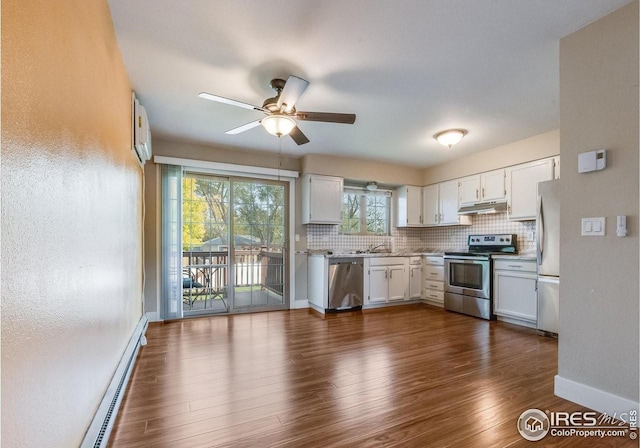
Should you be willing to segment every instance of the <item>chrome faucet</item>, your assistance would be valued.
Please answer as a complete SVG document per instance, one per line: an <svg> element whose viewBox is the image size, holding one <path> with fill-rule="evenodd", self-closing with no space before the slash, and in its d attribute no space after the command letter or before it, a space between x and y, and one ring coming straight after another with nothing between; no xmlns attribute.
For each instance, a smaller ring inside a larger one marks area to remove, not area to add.
<svg viewBox="0 0 640 448"><path fill-rule="evenodd" d="M368 252L372 252L376 250L378 248L383 247L387 244L386 243L382 243L374 246L373 243L368 250Z"/></svg>

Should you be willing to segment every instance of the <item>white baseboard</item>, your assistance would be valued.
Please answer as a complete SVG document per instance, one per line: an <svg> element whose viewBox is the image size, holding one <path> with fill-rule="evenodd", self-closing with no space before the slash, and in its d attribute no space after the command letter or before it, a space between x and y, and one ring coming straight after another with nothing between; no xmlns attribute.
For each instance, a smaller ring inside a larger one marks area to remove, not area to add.
<svg viewBox="0 0 640 448"><path fill-rule="evenodd" d="M554 391L555 395L594 410L601 413L605 413L610 416L623 414L635 409L639 410L639 403L578 382L573 381L557 375L554 377L555 382Z"/></svg>
<svg viewBox="0 0 640 448"><path fill-rule="evenodd" d="M533 323L515 318L508 317L506 316L497 316L497 320L503 322L535 329L537 328L537 327L536 323Z"/></svg>
<svg viewBox="0 0 640 448"><path fill-rule="evenodd" d="M103 448L107 446L110 434L113 428L120 405L125 393L129 378L132 372L140 346L146 344L145 334L148 324L148 320L146 316L142 316L133 332L129 342L111 380L80 446L80 448Z"/></svg>
<svg viewBox="0 0 640 448"><path fill-rule="evenodd" d="M306 300L294 300L292 303L292 305L291 309L300 309L309 308L309 301L305 299Z"/></svg>
<svg viewBox="0 0 640 448"><path fill-rule="evenodd" d="M145 314L149 322L161 322L162 320L160 317L159 312L155 311L156 312L146 312Z"/></svg>

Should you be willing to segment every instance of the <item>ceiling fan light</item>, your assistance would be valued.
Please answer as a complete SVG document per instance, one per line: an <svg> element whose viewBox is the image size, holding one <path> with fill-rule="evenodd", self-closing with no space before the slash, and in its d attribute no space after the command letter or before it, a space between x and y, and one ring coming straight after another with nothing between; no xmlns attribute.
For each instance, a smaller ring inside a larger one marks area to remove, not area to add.
<svg viewBox="0 0 640 448"><path fill-rule="evenodd" d="M366 189L370 191L374 191L377 190L377 183L375 182L368 182L366 185Z"/></svg>
<svg viewBox="0 0 640 448"><path fill-rule="evenodd" d="M463 129L450 129L437 133L434 137L439 143L450 148L461 141L468 131Z"/></svg>
<svg viewBox="0 0 640 448"><path fill-rule="evenodd" d="M261 123L265 130L271 134L279 137L281 136L288 135L296 126L295 121L291 118L286 116L280 115L270 115L261 120Z"/></svg>

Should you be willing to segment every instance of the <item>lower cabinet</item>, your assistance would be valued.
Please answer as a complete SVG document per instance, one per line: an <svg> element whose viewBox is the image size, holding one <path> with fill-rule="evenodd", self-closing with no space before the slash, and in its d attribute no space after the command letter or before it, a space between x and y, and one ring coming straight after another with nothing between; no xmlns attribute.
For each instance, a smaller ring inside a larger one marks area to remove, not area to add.
<svg viewBox="0 0 640 448"><path fill-rule="evenodd" d="M424 256L424 298L426 302L434 305L443 306L444 302L444 262L442 256Z"/></svg>
<svg viewBox="0 0 640 448"><path fill-rule="evenodd" d="M409 299L420 299L422 296L422 261L420 257L410 257L409 262Z"/></svg>
<svg viewBox="0 0 640 448"><path fill-rule="evenodd" d="M494 312L502 320L535 328L537 320L537 278L535 261L519 260L497 259L494 263Z"/></svg>
<svg viewBox="0 0 640 448"><path fill-rule="evenodd" d="M406 258L400 257L383 257L369 259L368 277L368 286L367 303L373 304L404 300L408 298L408 262Z"/></svg>

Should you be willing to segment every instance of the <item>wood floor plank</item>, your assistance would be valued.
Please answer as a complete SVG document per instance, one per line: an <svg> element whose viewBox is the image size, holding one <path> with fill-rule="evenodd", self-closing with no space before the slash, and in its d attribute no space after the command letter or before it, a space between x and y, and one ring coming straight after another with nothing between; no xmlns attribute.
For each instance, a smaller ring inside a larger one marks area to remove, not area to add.
<svg viewBox="0 0 640 448"><path fill-rule="evenodd" d="M553 378L557 371L557 341L537 335L534 330L499 322L490 322L449 312L426 305L409 305L323 316L308 310L299 310L228 316L219 316L151 324L147 332L148 344L141 350L109 443L111 448L172 447L192 448L209 447L408 447L529 446L515 428L520 413L529 408L570 412L587 410L553 395ZM577 437L552 438L548 436L537 445L565 447L594 446ZM638 446L637 441L621 438L598 440L599 446Z"/></svg>

